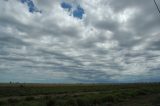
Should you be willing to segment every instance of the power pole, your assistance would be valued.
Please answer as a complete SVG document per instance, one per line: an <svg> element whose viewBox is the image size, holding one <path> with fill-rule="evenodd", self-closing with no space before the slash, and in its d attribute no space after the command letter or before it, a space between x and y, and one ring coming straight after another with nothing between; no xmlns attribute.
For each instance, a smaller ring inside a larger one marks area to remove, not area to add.
<svg viewBox="0 0 160 106"><path fill-rule="evenodd" d="M160 15L160 10L158 5L156 1L157 0L154 0L154 2L159 13Z"/></svg>

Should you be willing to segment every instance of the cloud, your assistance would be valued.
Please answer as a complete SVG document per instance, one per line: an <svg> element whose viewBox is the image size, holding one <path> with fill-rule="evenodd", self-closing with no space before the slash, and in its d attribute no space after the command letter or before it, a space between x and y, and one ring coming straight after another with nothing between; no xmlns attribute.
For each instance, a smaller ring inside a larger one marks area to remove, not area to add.
<svg viewBox="0 0 160 106"><path fill-rule="evenodd" d="M160 23L158 13L152 1L140 0L142 1L136 0L132 1L122 0L118 1L114 0L110 0L106 1L102 0L95 0L91 1L87 0L76 1L72 0L64 1L71 4L74 9L79 5L86 13L79 19L72 16L61 6L63 1L41 0L33 0L34 5L43 12L29 12L29 7L18 0L1 0L0 3L0 57L0 81L3 82L13 81L28 82L46 82L73 83L82 82L86 83L101 82L129 82L160 81L159 77L160 61L160 41L159 37L160 33L159 29Z"/></svg>

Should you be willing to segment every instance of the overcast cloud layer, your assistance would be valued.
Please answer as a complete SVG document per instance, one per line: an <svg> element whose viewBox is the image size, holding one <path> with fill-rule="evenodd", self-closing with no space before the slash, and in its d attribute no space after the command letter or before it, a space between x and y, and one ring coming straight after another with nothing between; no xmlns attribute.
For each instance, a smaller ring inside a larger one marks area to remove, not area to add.
<svg viewBox="0 0 160 106"><path fill-rule="evenodd" d="M65 83L78 83L109 82L137 82L160 81L160 16L154 4L153 0L77 0L77 3L73 0L32 0L38 9L43 12L36 12L32 13L28 11L28 5L22 3L18 0L0 0L0 82L16 81L21 82L42 82ZM66 10L61 7L61 2L65 1L70 3L74 6L79 5L83 8L85 13L82 19L75 18Z"/></svg>

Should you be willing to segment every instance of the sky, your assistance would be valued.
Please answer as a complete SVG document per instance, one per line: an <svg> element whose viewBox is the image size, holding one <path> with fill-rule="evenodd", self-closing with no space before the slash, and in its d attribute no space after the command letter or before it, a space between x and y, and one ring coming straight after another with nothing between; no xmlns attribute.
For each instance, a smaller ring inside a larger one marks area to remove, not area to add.
<svg viewBox="0 0 160 106"><path fill-rule="evenodd" d="M50 83L115 83L150 82L160 82L160 15L152 0L79 0L6 0L0 0L0 82L17 82ZM157 0L157 3L160 7L160 1Z"/></svg>

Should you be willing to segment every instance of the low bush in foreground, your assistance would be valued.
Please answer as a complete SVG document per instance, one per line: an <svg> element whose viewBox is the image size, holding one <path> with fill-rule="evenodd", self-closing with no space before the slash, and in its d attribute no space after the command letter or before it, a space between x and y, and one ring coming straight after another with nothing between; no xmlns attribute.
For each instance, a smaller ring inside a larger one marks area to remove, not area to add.
<svg viewBox="0 0 160 106"><path fill-rule="evenodd" d="M51 99L46 102L46 106L55 106L56 104L56 100L55 99Z"/></svg>
<svg viewBox="0 0 160 106"><path fill-rule="evenodd" d="M24 99L27 101L31 101L35 100L35 97L31 96L27 97Z"/></svg>
<svg viewBox="0 0 160 106"><path fill-rule="evenodd" d="M0 101L0 106L4 105L5 103L5 101Z"/></svg>
<svg viewBox="0 0 160 106"><path fill-rule="evenodd" d="M8 101L8 103L15 104L13 103L18 103L20 101L18 99L14 98L9 98Z"/></svg>

